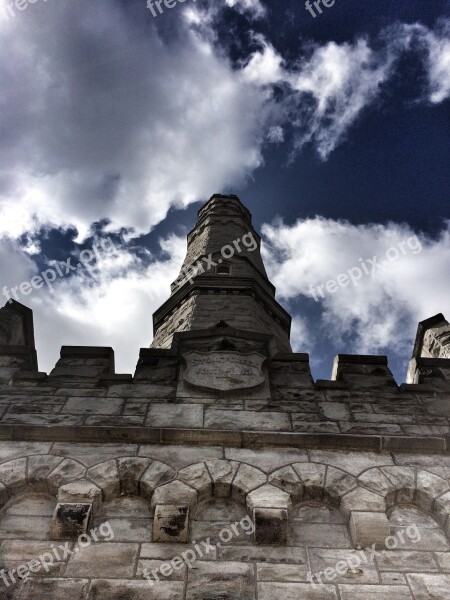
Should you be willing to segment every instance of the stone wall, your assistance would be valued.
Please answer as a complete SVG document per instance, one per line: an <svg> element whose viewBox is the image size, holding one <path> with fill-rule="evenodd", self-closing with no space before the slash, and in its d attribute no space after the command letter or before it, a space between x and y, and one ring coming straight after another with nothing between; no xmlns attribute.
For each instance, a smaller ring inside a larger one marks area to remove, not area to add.
<svg viewBox="0 0 450 600"><path fill-rule="evenodd" d="M5 588L19 600L102 600L203 599L271 600L281 593L291 600L301 598L358 600L364 597L380 599L447 598L450 581L450 555L448 517L450 506L450 458L431 454L283 449L264 448L257 451L241 448L185 446L23 442L0 442L0 480L1 484L0 549L2 563L8 572L68 542L66 556L59 555L47 572L43 569L18 586ZM51 534L57 503L84 501L94 506L87 532L107 521L109 536L76 551L76 537L55 541ZM178 502L189 507L187 542L179 542L180 529L174 527L170 541L159 541L158 507L170 500L173 492ZM395 537L409 526L415 526L414 539L404 535L396 549L367 553L365 562L354 570L344 564L357 554L358 544L377 541L381 531ZM190 549L197 559L165 576L157 569ZM341 573L320 585L311 583L307 575L334 568L339 562ZM271 524L284 536L275 544L267 537ZM144 577L144 568L160 577L152 586ZM249 515L256 525L255 531L239 525ZM276 512L287 512L287 521L275 520ZM380 519L375 532L368 516ZM200 557L195 547L208 548Z"/></svg>

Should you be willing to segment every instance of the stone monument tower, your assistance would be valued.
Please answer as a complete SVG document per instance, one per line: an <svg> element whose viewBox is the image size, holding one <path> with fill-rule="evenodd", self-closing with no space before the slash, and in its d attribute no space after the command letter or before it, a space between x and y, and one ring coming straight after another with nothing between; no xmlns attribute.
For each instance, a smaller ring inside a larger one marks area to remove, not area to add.
<svg viewBox="0 0 450 600"><path fill-rule="evenodd" d="M450 326L441 313L420 323L405 383L396 384L385 356L339 354L330 368L331 380L312 380L308 354L292 352L289 339L291 318L277 301L260 255L260 238L252 226L251 215L236 196L215 195L199 210L198 221L188 237L187 255L167 301L154 313L154 342L137 352L135 374L116 374L112 347L62 346L59 360L49 375L38 370L31 310L14 301L0 309L0 600L232 600L361 600L448 600L450 585L450 353Z"/></svg>

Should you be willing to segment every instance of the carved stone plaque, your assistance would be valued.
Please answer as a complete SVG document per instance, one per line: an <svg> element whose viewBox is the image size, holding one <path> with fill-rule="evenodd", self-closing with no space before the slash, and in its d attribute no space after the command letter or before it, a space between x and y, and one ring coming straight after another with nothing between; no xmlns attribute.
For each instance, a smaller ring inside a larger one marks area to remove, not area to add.
<svg viewBox="0 0 450 600"><path fill-rule="evenodd" d="M218 391L226 391L256 388L265 382L265 377L261 367L266 357L256 353L241 353L233 351L224 351L202 352L192 351L184 355L187 365L184 375L184 381L193 386L204 389Z"/></svg>

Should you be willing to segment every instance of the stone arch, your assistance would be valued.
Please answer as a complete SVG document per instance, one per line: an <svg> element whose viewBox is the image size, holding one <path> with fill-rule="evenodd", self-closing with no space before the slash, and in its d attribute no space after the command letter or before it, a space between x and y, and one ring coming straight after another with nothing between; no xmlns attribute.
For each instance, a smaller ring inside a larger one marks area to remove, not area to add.
<svg viewBox="0 0 450 600"><path fill-rule="evenodd" d="M371 468L362 473L358 479L358 483L364 488L380 496L384 501L386 510L397 504L408 504L416 506L426 512L433 514L443 527L446 525L450 511L450 502L446 502L447 497L450 498L450 486L448 481L432 473L417 467L384 466Z"/></svg>
<svg viewBox="0 0 450 600"><path fill-rule="evenodd" d="M78 461L61 456L49 455L34 455L26 457L19 458L0 464L0 507L13 498L28 492L44 492L56 497L59 488L80 478L85 474L86 468Z"/></svg>
<svg viewBox="0 0 450 600"><path fill-rule="evenodd" d="M349 492L342 498L341 509L349 520L352 537L354 544L366 547L374 544L380 547L384 547L384 542L390 534L390 528L386 512L393 506L403 504L415 506L425 512L431 514L449 536L450 494L450 486L446 480L421 468L406 466L381 466L368 469L358 476L358 488Z"/></svg>
<svg viewBox="0 0 450 600"><path fill-rule="evenodd" d="M165 484L174 478L175 472L173 468L162 462L145 458L132 456L108 460L97 464L86 470L86 479L101 490L101 503L110 502L122 495L130 495L141 496L150 501L156 488Z"/></svg>
<svg viewBox="0 0 450 600"><path fill-rule="evenodd" d="M222 459L214 459L190 465L179 470L176 479L193 488L197 493L197 502L214 497L221 498L232 498L245 505L249 494L267 482L267 476L257 468L242 462Z"/></svg>
<svg viewBox="0 0 450 600"><path fill-rule="evenodd" d="M190 527L199 504L214 498L230 499L244 506L248 513L252 515L252 508L249 502L251 493L264 485L267 481L267 476L260 470L250 465L236 461L217 459L213 459L192 464L179 470L176 477L168 483L158 486L150 501L155 512L154 529L154 541L187 541ZM176 526L171 528L170 524L175 522Z"/></svg>
<svg viewBox="0 0 450 600"><path fill-rule="evenodd" d="M304 501L315 501L322 502L340 510L342 498L357 487L357 478L343 470L333 466L320 463L303 462L287 465L273 472L269 477L269 483L289 494L294 505Z"/></svg>

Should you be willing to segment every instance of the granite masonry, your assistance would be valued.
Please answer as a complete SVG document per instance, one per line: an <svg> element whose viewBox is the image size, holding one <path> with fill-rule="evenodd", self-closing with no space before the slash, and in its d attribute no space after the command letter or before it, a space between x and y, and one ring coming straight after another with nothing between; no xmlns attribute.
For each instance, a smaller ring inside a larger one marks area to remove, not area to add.
<svg viewBox="0 0 450 600"><path fill-rule="evenodd" d="M450 599L450 326L441 313L420 323L405 383L395 382L385 356L337 355L330 380L312 380L308 355L292 352L289 340L291 318L277 301L261 260L259 235L252 228L251 215L236 196L214 195L199 212L198 223L189 235L186 259L169 299L153 316L154 338L151 346L140 350L134 375L115 373L113 348L64 346L53 370L48 374L38 371L31 310L13 300L0 311L0 600L275 600L421 600Z"/></svg>

